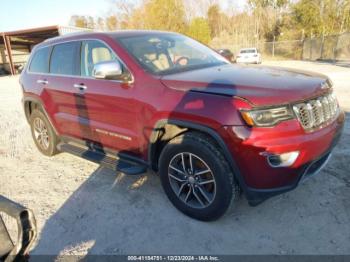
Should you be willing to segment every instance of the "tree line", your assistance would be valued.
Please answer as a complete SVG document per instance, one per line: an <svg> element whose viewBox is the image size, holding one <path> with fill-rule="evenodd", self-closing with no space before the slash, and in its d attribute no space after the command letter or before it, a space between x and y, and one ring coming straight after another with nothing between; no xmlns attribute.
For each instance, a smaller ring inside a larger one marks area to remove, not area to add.
<svg viewBox="0 0 350 262"><path fill-rule="evenodd" d="M111 9L106 11L109 15L102 17L96 17L77 15L71 17L70 24L74 26L107 31L123 29L153 29L179 32L190 36L206 44L216 39L226 39L237 44L254 44L265 41L293 40L338 34L350 31L350 0L247 0L244 9L228 5L223 11L218 0L136 0L132 1L122 0L111 0L112 4Z"/></svg>

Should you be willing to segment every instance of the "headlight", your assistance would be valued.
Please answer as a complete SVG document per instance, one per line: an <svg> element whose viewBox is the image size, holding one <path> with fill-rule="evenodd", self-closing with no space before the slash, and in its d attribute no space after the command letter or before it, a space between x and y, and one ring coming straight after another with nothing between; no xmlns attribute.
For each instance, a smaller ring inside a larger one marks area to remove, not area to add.
<svg viewBox="0 0 350 262"><path fill-rule="evenodd" d="M282 106L280 107L265 109L264 109L241 110L241 113L242 117L246 123L250 126L268 127L273 126L282 121L288 120L294 118L294 115L290 107L286 106Z"/></svg>

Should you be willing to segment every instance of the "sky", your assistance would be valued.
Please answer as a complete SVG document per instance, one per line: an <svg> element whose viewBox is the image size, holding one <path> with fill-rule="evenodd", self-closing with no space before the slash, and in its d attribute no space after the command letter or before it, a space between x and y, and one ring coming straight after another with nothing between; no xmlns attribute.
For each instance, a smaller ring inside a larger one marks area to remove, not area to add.
<svg viewBox="0 0 350 262"><path fill-rule="evenodd" d="M110 0L0 0L1 13L0 20L0 32L11 31L36 27L56 25L68 25L71 15L89 15L94 17L99 16L104 16L108 14L108 11L112 5ZM232 4L243 7L245 0L219 0L222 9L225 10Z"/></svg>

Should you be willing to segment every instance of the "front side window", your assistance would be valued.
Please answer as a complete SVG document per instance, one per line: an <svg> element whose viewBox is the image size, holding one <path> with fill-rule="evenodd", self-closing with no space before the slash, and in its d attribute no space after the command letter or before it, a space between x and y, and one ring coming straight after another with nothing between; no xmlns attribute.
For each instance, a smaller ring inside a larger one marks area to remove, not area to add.
<svg viewBox="0 0 350 262"><path fill-rule="evenodd" d="M94 65L101 62L117 60L116 56L106 45L99 41L92 40L90 41L85 41L82 43L81 54L81 75L84 76L92 76L92 73Z"/></svg>
<svg viewBox="0 0 350 262"><path fill-rule="evenodd" d="M80 42L67 42L69 43L58 44L54 46L51 56L50 63L50 73L54 74L67 75L79 75L79 52Z"/></svg>
<svg viewBox="0 0 350 262"><path fill-rule="evenodd" d="M29 70L30 72L39 73L48 73L49 67L48 62L49 64L49 57L50 51L49 47L45 47L37 50L34 54L30 64Z"/></svg>
<svg viewBox="0 0 350 262"><path fill-rule="evenodd" d="M116 40L120 42L123 46L138 62L144 69L155 74L166 74L180 72L225 64L229 63L228 61L216 52L194 40L185 36L176 34L158 34L148 34L140 36L118 37Z"/></svg>

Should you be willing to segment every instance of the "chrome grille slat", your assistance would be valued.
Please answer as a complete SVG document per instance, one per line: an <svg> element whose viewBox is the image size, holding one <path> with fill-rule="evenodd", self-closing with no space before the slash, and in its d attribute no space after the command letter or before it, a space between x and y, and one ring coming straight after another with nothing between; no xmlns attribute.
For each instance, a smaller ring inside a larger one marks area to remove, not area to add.
<svg viewBox="0 0 350 262"><path fill-rule="evenodd" d="M326 122L331 116L330 108L329 106L329 102L327 98L328 97L323 97L322 100L322 104L325 118Z"/></svg>
<svg viewBox="0 0 350 262"><path fill-rule="evenodd" d="M312 100L310 103L312 107L312 113L314 116L314 123L316 126L320 125L323 121L324 117L323 116L323 110L321 102L318 100Z"/></svg>
<svg viewBox="0 0 350 262"><path fill-rule="evenodd" d="M339 107L336 99L334 94L328 94L302 103L294 104L293 109L300 123L305 130L311 131L317 128L322 127L334 120L338 112Z"/></svg>

